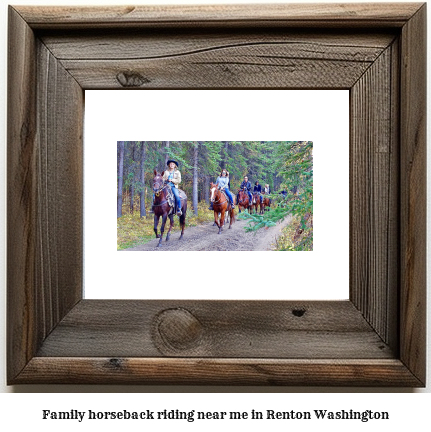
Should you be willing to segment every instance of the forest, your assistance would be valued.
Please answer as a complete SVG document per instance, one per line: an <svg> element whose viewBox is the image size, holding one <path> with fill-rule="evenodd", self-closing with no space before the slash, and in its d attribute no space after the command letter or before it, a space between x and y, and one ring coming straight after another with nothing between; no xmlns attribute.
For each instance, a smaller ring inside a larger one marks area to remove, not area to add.
<svg viewBox="0 0 431 432"><path fill-rule="evenodd" d="M152 182L154 169L160 172L165 171L167 161L171 159L178 161L182 179L180 187L188 196L190 216L200 222L210 221L212 212L208 210L210 182L215 182L223 167L229 171L231 193L236 193L243 179L247 175L253 187L257 180L262 187L268 183L271 189L272 205L270 211L263 214L248 214L244 212L239 216L248 220L247 230L257 230L261 228L272 226L289 214L294 216L294 223L289 228L288 239L280 246L279 250L312 250L313 159L312 161L312 141L117 141L117 218L130 217L144 219L149 217L152 201Z"/></svg>

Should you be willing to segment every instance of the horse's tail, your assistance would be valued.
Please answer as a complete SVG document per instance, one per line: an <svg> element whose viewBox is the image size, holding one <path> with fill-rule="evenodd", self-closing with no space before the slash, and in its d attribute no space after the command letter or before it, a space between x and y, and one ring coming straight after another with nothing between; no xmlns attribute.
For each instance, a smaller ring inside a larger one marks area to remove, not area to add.
<svg viewBox="0 0 431 432"><path fill-rule="evenodd" d="M230 212L231 224L234 223L235 223L235 210L233 209L232 208Z"/></svg>
<svg viewBox="0 0 431 432"><path fill-rule="evenodd" d="M179 218L179 221L181 226L185 224L186 215L187 209L187 199L186 199L182 201L182 206L181 211L182 209L182 214Z"/></svg>
<svg viewBox="0 0 431 432"><path fill-rule="evenodd" d="M231 224L235 222L235 211L231 206L230 210L229 215L230 213ZM236 200L234 196L233 199L234 204L236 204Z"/></svg>

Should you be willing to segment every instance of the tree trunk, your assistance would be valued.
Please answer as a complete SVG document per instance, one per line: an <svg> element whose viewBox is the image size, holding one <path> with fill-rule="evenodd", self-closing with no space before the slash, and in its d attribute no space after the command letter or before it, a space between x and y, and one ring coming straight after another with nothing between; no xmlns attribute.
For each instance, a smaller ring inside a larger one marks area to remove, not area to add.
<svg viewBox="0 0 431 432"><path fill-rule="evenodd" d="M229 142L227 141L224 142L225 146L225 153L224 162L224 166L223 168L227 170L228 170L227 164L228 160L228 150Z"/></svg>
<svg viewBox="0 0 431 432"><path fill-rule="evenodd" d="M135 157L136 145L136 141L132 141L131 158L131 163L129 168L130 186L130 211L132 215L134 212L134 204L135 182Z"/></svg>
<svg viewBox="0 0 431 432"><path fill-rule="evenodd" d="M194 145L194 152L193 173L193 203L194 213L197 217L198 213L198 163L199 147L199 143L201 142L196 142Z"/></svg>
<svg viewBox="0 0 431 432"><path fill-rule="evenodd" d="M134 212L134 185L133 182L130 186L130 211L132 215Z"/></svg>
<svg viewBox="0 0 431 432"><path fill-rule="evenodd" d="M142 147L141 148L141 153L140 174L140 181L141 185L140 194L140 217L142 218L146 216L145 201L145 174L144 167L146 155L146 141L145 141L141 143Z"/></svg>
<svg viewBox="0 0 431 432"><path fill-rule="evenodd" d="M163 142L165 149L164 148L165 156L165 167L167 166L167 162L169 158L168 154L168 150L170 145L170 141L165 141Z"/></svg>
<svg viewBox="0 0 431 432"><path fill-rule="evenodd" d="M123 176L124 154L124 141L120 141L118 142L119 152L118 185L117 196L117 218L121 217L122 215L122 198L123 180Z"/></svg>
<svg viewBox="0 0 431 432"><path fill-rule="evenodd" d="M158 153L157 159L158 161L157 167L158 165L158 171L162 172L163 171L165 170L165 166L163 166L163 156L162 156L164 153L164 143L163 141L158 144L157 143Z"/></svg>
<svg viewBox="0 0 431 432"><path fill-rule="evenodd" d="M210 177L209 176L205 176L204 181L204 195L206 203L209 205L210 201L209 194L210 180L209 182Z"/></svg>

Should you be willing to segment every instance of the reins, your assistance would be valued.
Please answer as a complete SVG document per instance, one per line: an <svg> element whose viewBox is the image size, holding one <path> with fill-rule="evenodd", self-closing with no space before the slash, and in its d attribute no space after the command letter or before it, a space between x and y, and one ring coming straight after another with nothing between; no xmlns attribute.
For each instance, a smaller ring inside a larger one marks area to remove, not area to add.
<svg viewBox="0 0 431 432"><path fill-rule="evenodd" d="M166 189L167 185L165 184L163 184L161 188L157 189L157 191L154 191L155 196L158 197L159 197L161 192L165 189ZM169 202L166 200L159 204L153 204L154 207L162 206L163 205Z"/></svg>
<svg viewBox="0 0 431 432"><path fill-rule="evenodd" d="M219 201L214 201L213 204L217 204L220 203L220 199ZM222 191L220 189L216 190L220 192L220 194L222 194ZM221 204L225 204L223 203L227 202L226 198L225 201L221 202Z"/></svg>
<svg viewBox="0 0 431 432"><path fill-rule="evenodd" d="M245 200L247 200L249 205L253 204L249 202L251 201L250 200L248 196L247 192L243 190L240 191L246 194L247 194L246 198L245 199L241 198L239 198L238 206L241 203L245 203Z"/></svg>

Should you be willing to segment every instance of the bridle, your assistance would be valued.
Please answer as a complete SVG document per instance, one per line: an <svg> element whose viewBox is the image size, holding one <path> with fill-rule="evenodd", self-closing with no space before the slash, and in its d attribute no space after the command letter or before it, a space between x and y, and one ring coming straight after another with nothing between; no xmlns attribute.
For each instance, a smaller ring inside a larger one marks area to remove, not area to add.
<svg viewBox="0 0 431 432"><path fill-rule="evenodd" d="M246 198L249 202L250 205L250 202L249 197L247 192L244 188L239 191L245 194L246 194ZM246 201L241 197L240 199L239 197L239 203L242 203Z"/></svg>
<svg viewBox="0 0 431 432"><path fill-rule="evenodd" d="M153 179L153 191L156 197L159 197L161 192L165 189L166 189L167 185L162 182L160 188L159 186L160 182L156 183ZM154 204L153 203L154 207L160 206L168 202L166 199L165 201L161 201L163 202L159 204ZM157 189L154 188L154 185L157 184Z"/></svg>
<svg viewBox="0 0 431 432"><path fill-rule="evenodd" d="M157 186L158 188L156 189L155 190L154 186L156 183L153 179L153 191L156 196L159 196L160 192L164 189L166 188L166 184L164 184L163 179L160 183L158 180ZM161 182L161 186L159 187L159 186Z"/></svg>
<svg viewBox="0 0 431 432"><path fill-rule="evenodd" d="M222 203L221 200L215 201L214 199L213 204L217 204L221 203L222 204L226 202L227 202L226 198ZM217 190L213 193L215 194L216 191L220 191L221 193L221 189L217 188L214 188Z"/></svg>

